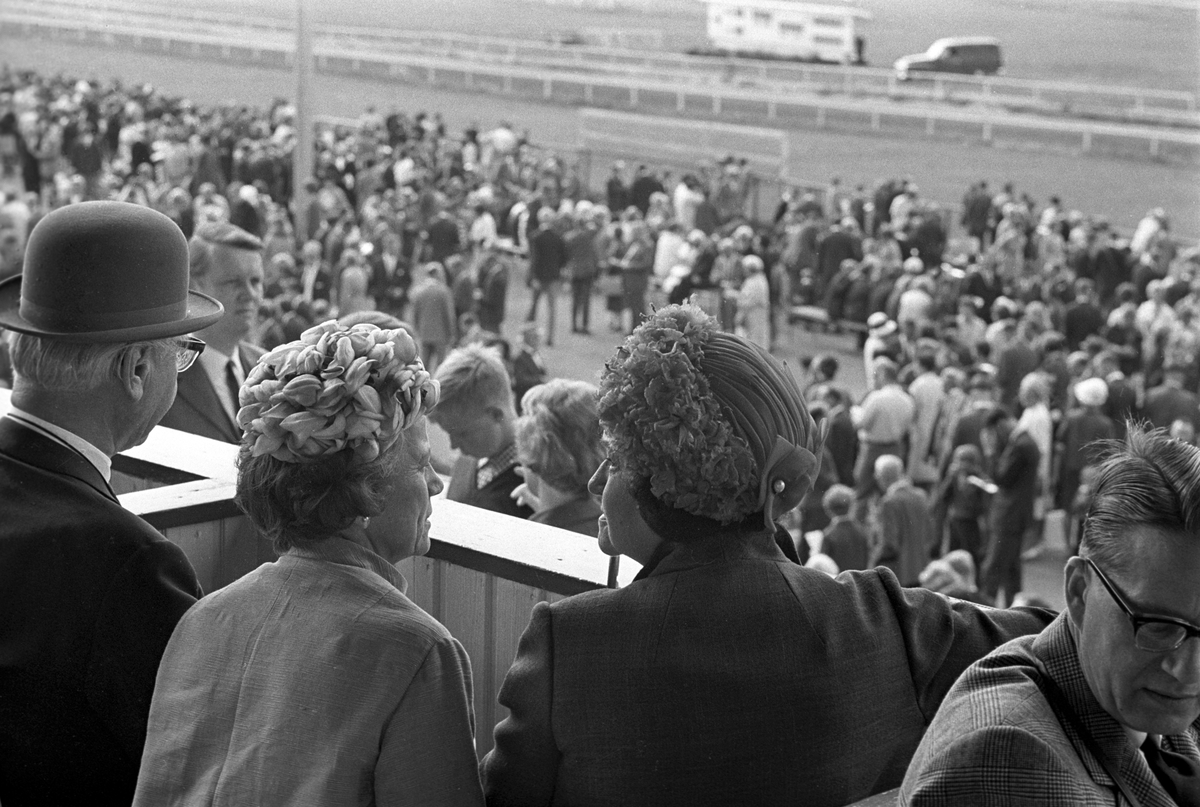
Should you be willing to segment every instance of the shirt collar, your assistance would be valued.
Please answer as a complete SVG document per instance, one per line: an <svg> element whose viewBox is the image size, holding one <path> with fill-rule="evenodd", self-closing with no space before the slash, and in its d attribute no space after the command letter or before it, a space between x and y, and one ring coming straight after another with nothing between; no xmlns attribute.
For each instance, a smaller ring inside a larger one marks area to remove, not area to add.
<svg viewBox="0 0 1200 807"><path fill-rule="evenodd" d="M98 448L83 438L55 424L13 406L9 410L9 416L36 430L76 451L93 465L107 483L111 481L111 458Z"/></svg>
<svg viewBox="0 0 1200 807"><path fill-rule="evenodd" d="M225 377L225 368L231 358L240 366L240 359L237 355L238 351L235 349L233 355L225 354L217 350L210 345L206 345L204 350L197 359L205 370L209 377L223 381Z"/></svg>

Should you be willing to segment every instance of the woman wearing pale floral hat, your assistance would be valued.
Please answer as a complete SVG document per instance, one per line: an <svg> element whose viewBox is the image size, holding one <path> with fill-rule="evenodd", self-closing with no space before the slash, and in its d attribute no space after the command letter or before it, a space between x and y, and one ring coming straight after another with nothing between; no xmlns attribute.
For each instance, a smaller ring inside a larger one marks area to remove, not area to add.
<svg viewBox="0 0 1200 807"><path fill-rule="evenodd" d="M909 758L945 692L967 665L1005 640L1042 629L1053 615L1047 612L982 610L927 591L902 589L887 568L832 577L789 560L776 542L776 520L799 504L817 472L822 440L790 372L761 347L725 332L695 306L668 306L640 325L608 363L601 381L599 415L608 455L590 484L602 503L598 541L605 553L629 555L644 566L633 583L623 589L595 591L536 606L498 699L510 714L495 730L495 748L482 764L488 805L745 804L841 805L900 784Z"/></svg>
<svg viewBox="0 0 1200 807"><path fill-rule="evenodd" d="M438 403L439 384L425 371L409 333L362 324L346 328L330 320L262 357L241 389L239 423L245 431L238 459L237 502L261 534L273 540L282 557L201 600L179 621L159 669L135 802L139 805L226 803L264 805L473 805L482 801L474 751L471 676L467 653L445 628L404 596L405 581L392 564L428 550L430 497L443 487L431 465L425 415Z"/></svg>

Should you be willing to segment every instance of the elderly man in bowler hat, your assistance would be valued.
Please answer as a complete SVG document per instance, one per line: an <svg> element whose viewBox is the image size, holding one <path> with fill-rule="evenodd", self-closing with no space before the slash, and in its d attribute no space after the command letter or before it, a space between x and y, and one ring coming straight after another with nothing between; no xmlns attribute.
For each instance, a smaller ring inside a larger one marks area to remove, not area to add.
<svg viewBox="0 0 1200 807"><path fill-rule="evenodd" d="M189 242L191 288L216 298L226 310L221 319L197 335L207 343L206 350L194 366L179 376L178 397L162 421L162 425L229 443L240 443L241 431L236 422L239 388L264 351L245 339L254 325L263 296L262 242L258 237L228 222L215 222L200 225Z"/></svg>
<svg viewBox="0 0 1200 807"><path fill-rule="evenodd" d="M177 373L195 360L204 343L186 335L219 320L222 310L218 301L188 290L187 241L171 219L147 208L119 202L88 202L61 208L42 219L30 235L23 274L0 284L0 325L7 329L15 374L11 411L0 420L0 801L7 807L35 804L128 805L132 799L159 660L176 622L202 593L185 554L142 520L121 507L109 483L112 456L143 442L174 400Z"/></svg>

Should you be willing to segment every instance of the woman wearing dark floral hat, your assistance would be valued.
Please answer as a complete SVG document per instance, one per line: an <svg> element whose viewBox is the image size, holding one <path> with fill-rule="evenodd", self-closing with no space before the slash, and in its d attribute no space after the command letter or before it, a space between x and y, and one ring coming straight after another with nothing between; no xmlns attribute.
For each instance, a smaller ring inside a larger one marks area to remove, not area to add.
<svg viewBox="0 0 1200 807"><path fill-rule="evenodd" d="M718 330L714 320L692 306L668 306L639 326L607 365L601 383L600 417L608 456L590 484L603 501L598 543L608 553L629 555L644 567L625 589L597 591L536 606L498 700L511 714L495 730L495 747L483 764L485 792L491 805L738 804L840 805L899 785L911 754L948 688L967 665L1007 639L1040 630L1053 616L1047 612L983 610L927 591L902 589L887 569L831 577L788 560L775 540L775 521L800 502L817 473L823 435L808 413L792 374L760 346Z"/></svg>
<svg viewBox="0 0 1200 807"><path fill-rule="evenodd" d="M405 581L392 564L428 550L430 497L443 487L431 465L425 415L438 403L439 385L425 370L409 333L363 324L346 327L330 320L262 357L241 388L239 422L244 431L238 462L237 503L283 556L198 602L179 622L159 667L135 804L374 805L477 805L482 801L474 748L470 663L463 648L444 627L405 597Z"/></svg>

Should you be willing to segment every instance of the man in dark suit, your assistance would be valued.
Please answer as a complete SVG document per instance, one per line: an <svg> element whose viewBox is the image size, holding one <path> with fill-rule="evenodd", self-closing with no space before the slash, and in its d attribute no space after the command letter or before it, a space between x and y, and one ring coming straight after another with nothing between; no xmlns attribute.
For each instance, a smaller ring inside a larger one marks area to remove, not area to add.
<svg viewBox="0 0 1200 807"><path fill-rule="evenodd" d="M936 539L928 498L924 492L915 486L904 472L903 462L900 457L888 454L877 458L873 466L877 483L883 494L880 500L877 524L879 536L876 542L871 567L885 566L891 569L903 586L917 586L920 573L931 558L931 551Z"/></svg>
<svg viewBox="0 0 1200 807"><path fill-rule="evenodd" d="M516 414L510 377L497 350L477 344L471 344L450 353L437 369L436 376L441 386L440 403L429 418L448 433L452 448L460 450L462 455L454 466L447 492L448 499L520 518L528 518L533 512L531 508L514 500L511 493L525 480L518 474L515 432Z"/></svg>
<svg viewBox="0 0 1200 807"><path fill-rule="evenodd" d="M0 284L0 325L12 332L8 340L16 373L9 412L0 421L0 801L5 805L127 805L132 801L158 663L175 624L202 593L193 570L182 551L120 505L109 483L112 455L142 443L174 399L177 371L193 361L204 343L182 336L220 319L221 307L215 300L188 290L188 242L171 219L147 208L115 201L70 205L47 215L31 233L23 274Z"/></svg>
<svg viewBox="0 0 1200 807"><path fill-rule="evenodd" d="M249 233L225 221L200 225L189 243L192 287L213 297L223 305L225 312L219 321L197 334L208 344L198 363L179 376L177 397L161 425L229 443L240 443L241 431L236 422L240 386L263 352L262 348L244 340L254 324L263 295L262 241Z"/></svg>
<svg viewBox="0 0 1200 807"><path fill-rule="evenodd" d="M1016 427L1016 422L1004 408L998 408L988 416L981 434L982 451L993 481L998 489L992 500L989 515L990 540L984 563L981 590L996 603L997 591L1003 587L1009 604L1022 587L1021 548L1024 535L1033 522L1033 510L1038 491L1039 448L1031 435Z"/></svg>
<svg viewBox="0 0 1200 807"><path fill-rule="evenodd" d="M1200 804L1200 607L1195 584L1200 575L1200 543L1194 526L1200 518L1200 449L1134 426L1122 447L1100 467L1079 553L1067 561L1065 572L1066 611L1040 633L1012 641L970 666L948 694L916 752L901 788L900 804L921 806L978 804L1103 805L1139 803L1147 807Z"/></svg>
<svg viewBox="0 0 1200 807"><path fill-rule="evenodd" d="M870 548L869 536L863 529L850 515L854 500L854 489L841 483L831 487L823 496L822 505L831 521L822 534L821 552L834 560L840 571L863 570L868 568Z"/></svg>

